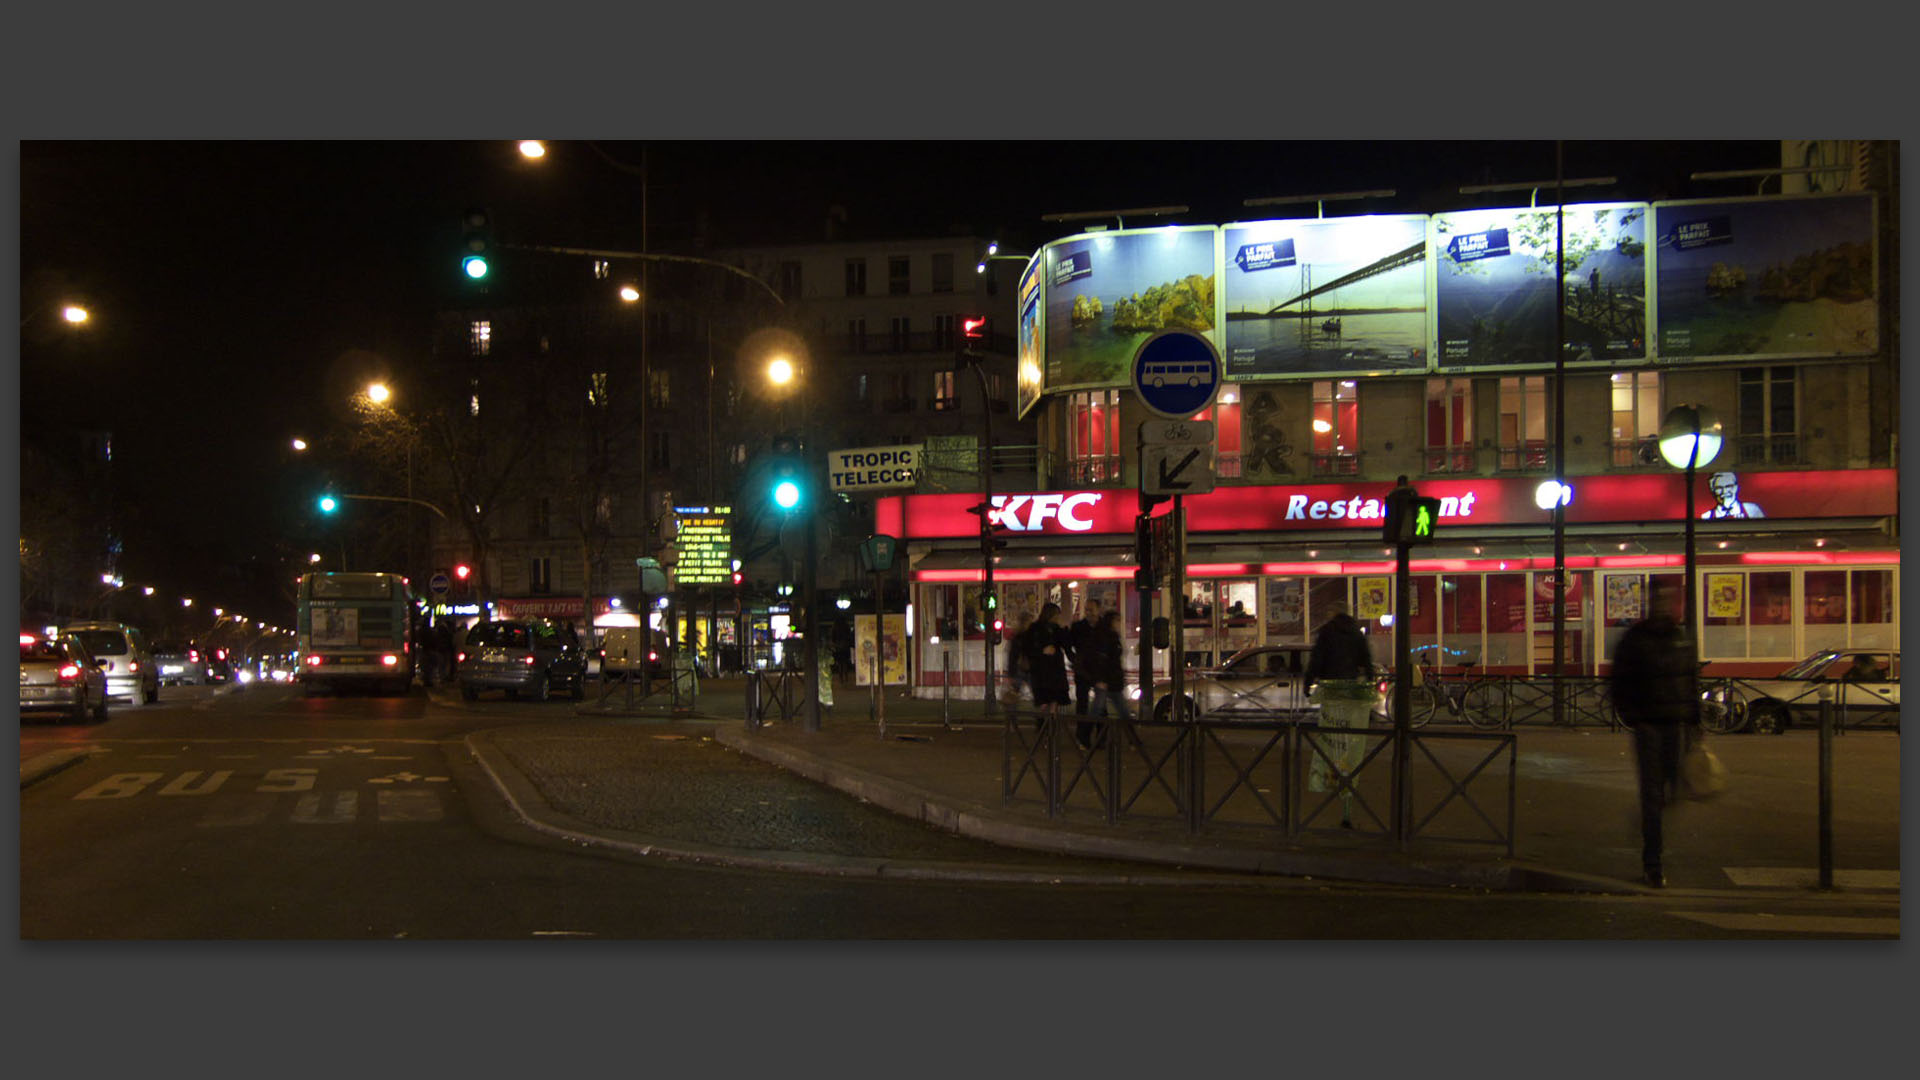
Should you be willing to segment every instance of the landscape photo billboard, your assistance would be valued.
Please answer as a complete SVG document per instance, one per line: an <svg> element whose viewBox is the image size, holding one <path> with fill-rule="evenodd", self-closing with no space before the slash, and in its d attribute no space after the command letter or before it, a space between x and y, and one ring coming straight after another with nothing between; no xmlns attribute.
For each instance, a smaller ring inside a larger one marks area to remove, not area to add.
<svg viewBox="0 0 1920 1080"><path fill-rule="evenodd" d="M1658 353L1662 359L1745 358L1870 355L1879 349L1874 203L1870 194L1757 198L1655 204Z"/></svg>
<svg viewBox="0 0 1920 1080"><path fill-rule="evenodd" d="M1552 365L1556 320L1556 262L1562 267L1565 284L1565 362L1593 364L1647 358L1648 206L1640 203L1570 204L1558 215L1555 207L1478 209L1438 214L1430 218L1430 255L1433 266L1433 330L1436 366L1443 369Z"/></svg>
<svg viewBox="0 0 1920 1080"><path fill-rule="evenodd" d="M1428 367L1427 218L1417 215L1253 222L1223 226L1222 292L1224 312L1222 359L1227 379L1242 379L1314 374L1422 371Z"/></svg>
<svg viewBox="0 0 1920 1080"><path fill-rule="evenodd" d="M1072 387L1122 386L1130 382L1130 366L1138 345L1157 331L1172 329L1195 331L1217 342L1216 269L1216 230L1213 226L1172 227L1087 234L1053 242L1044 249L1045 307L1041 329L1045 346L1044 386L1049 391Z"/></svg>

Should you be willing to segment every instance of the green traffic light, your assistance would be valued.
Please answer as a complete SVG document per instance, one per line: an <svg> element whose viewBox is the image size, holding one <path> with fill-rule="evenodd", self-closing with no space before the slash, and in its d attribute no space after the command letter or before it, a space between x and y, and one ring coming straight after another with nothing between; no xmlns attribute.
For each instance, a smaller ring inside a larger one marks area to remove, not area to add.
<svg viewBox="0 0 1920 1080"><path fill-rule="evenodd" d="M773 497L777 506L784 510L791 510L800 502L800 491L798 485L790 480L783 480L776 485L773 491Z"/></svg>
<svg viewBox="0 0 1920 1080"><path fill-rule="evenodd" d="M488 261L484 256L476 255L470 255L463 258L462 263L463 270L470 280L479 280L485 278L489 272L490 267Z"/></svg>
<svg viewBox="0 0 1920 1080"><path fill-rule="evenodd" d="M318 501L318 506L321 512L330 514L336 511L338 504L334 497L329 495L321 497Z"/></svg>

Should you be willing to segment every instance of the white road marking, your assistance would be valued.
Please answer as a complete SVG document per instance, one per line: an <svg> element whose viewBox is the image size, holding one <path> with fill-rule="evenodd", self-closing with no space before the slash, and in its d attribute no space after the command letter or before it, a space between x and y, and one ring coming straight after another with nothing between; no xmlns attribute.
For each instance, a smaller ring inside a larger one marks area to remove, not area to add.
<svg viewBox="0 0 1920 1080"><path fill-rule="evenodd" d="M554 936L577 937L588 937L595 936L593 932L561 930L542 930L533 932L533 936Z"/></svg>
<svg viewBox="0 0 1920 1080"><path fill-rule="evenodd" d="M252 760L260 755L255 754L231 754L227 755L215 755L216 760Z"/></svg>
<svg viewBox="0 0 1920 1080"><path fill-rule="evenodd" d="M381 822L428 822L442 820L444 813L439 794L427 791L390 790L381 790L376 793L378 817Z"/></svg>
<svg viewBox="0 0 1920 1080"><path fill-rule="evenodd" d="M202 774L197 770L192 770L178 775L157 793L161 795L206 795L217 791L233 774L232 770L220 770L215 772L205 781L196 786L191 786Z"/></svg>
<svg viewBox="0 0 1920 1080"><path fill-rule="evenodd" d="M1817 887L1819 875L1817 868L1795 867L1722 867L1723 871L1735 885L1750 887ZM1895 870L1836 869L1832 872L1835 887L1898 890L1900 886L1900 872Z"/></svg>
<svg viewBox="0 0 1920 1080"><path fill-rule="evenodd" d="M163 773L116 773L102 780L73 796L74 800L110 799L125 798L138 794L154 782L162 778Z"/></svg>
<svg viewBox="0 0 1920 1080"><path fill-rule="evenodd" d="M1776 915L1764 913L1700 912L1671 911L1669 914L1728 930L1742 932L1768 932L1819 935L1875 935L1898 936L1900 928L1898 917L1868 917L1801 915Z"/></svg>
<svg viewBox="0 0 1920 1080"><path fill-rule="evenodd" d="M405 783L423 779L421 775L406 771L390 774L385 777L371 778L366 782L371 783L385 784L398 782Z"/></svg>
<svg viewBox="0 0 1920 1080"><path fill-rule="evenodd" d="M412 755L374 755L369 760L390 761L408 761L413 760Z"/></svg>
<svg viewBox="0 0 1920 1080"><path fill-rule="evenodd" d="M358 814L358 791L342 791L325 793L309 792L300 796L293 811L292 820L298 823L340 824L353 822ZM323 808L323 804L330 801L331 806Z"/></svg>

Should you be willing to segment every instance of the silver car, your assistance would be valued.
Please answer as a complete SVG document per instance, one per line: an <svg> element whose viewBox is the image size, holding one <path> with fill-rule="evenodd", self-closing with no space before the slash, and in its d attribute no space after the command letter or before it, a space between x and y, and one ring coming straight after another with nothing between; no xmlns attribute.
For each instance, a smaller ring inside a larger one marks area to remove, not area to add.
<svg viewBox="0 0 1920 1080"><path fill-rule="evenodd" d="M1206 719L1294 719L1312 722L1318 719L1319 705L1310 700L1305 672L1312 647L1305 645L1268 645L1244 649L1227 658L1218 668L1190 668L1182 674L1186 712L1196 709ZM1153 720L1166 721L1173 715L1172 682L1156 679Z"/></svg>
<svg viewBox="0 0 1920 1080"><path fill-rule="evenodd" d="M108 696L131 705L154 703L159 699L161 676L144 634L137 628L115 622L80 622L63 627L61 632L75 635L95 660L104 662Z"/></svg>
<svg viewBox="0 0 1920 1080"><path fill-rule="evenodd" d="M1769 679L1733 679L1732 698L1745 705L1746 723L1756 732L1777 734L1792 726L1817 727L1822 700L1834 702L1836 722L1842 726L1881 725L1899 726L1899 652L1867 649L1824 649Z"/></svg>
<svg viewBox="0 0 1920 1080"><path fill-rule="evenodd" d="M58 712L77 722L84 722L89 716L102 722L108 718L108 693L106 673L95 659L89 655L79 639L69 634L59 634L49 637L22 631L20 638L20 711L23 716L36 712Z"/></svg>

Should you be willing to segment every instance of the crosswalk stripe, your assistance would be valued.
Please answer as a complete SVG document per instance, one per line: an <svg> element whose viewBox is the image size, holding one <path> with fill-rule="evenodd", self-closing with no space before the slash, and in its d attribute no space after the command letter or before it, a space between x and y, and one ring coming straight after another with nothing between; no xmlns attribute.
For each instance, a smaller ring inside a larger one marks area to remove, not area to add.
<svg viewBox="0 0 1920 1080"><path fill-rule="evenodd" d="M1820 935L1868 935L1899 936L1900 922L1897 917L1873 917L1798 915L1778 915L1763 913L1703 912L1671 911L1669 914L1728 930L1742 932L1766 932Z"/></svg>
<svg viewBox="0 0 1920 1080"><path fill-rule="evenodd" d="M1797 867L1723 867L1723 872L1735 885L1750 887L1817 887L1819 878L1817 868ZM1844 888L1879 889L1899 890L1900 885L1900 871L1894 870L1837 869L1833 870L1833 885Z"/></svg>

